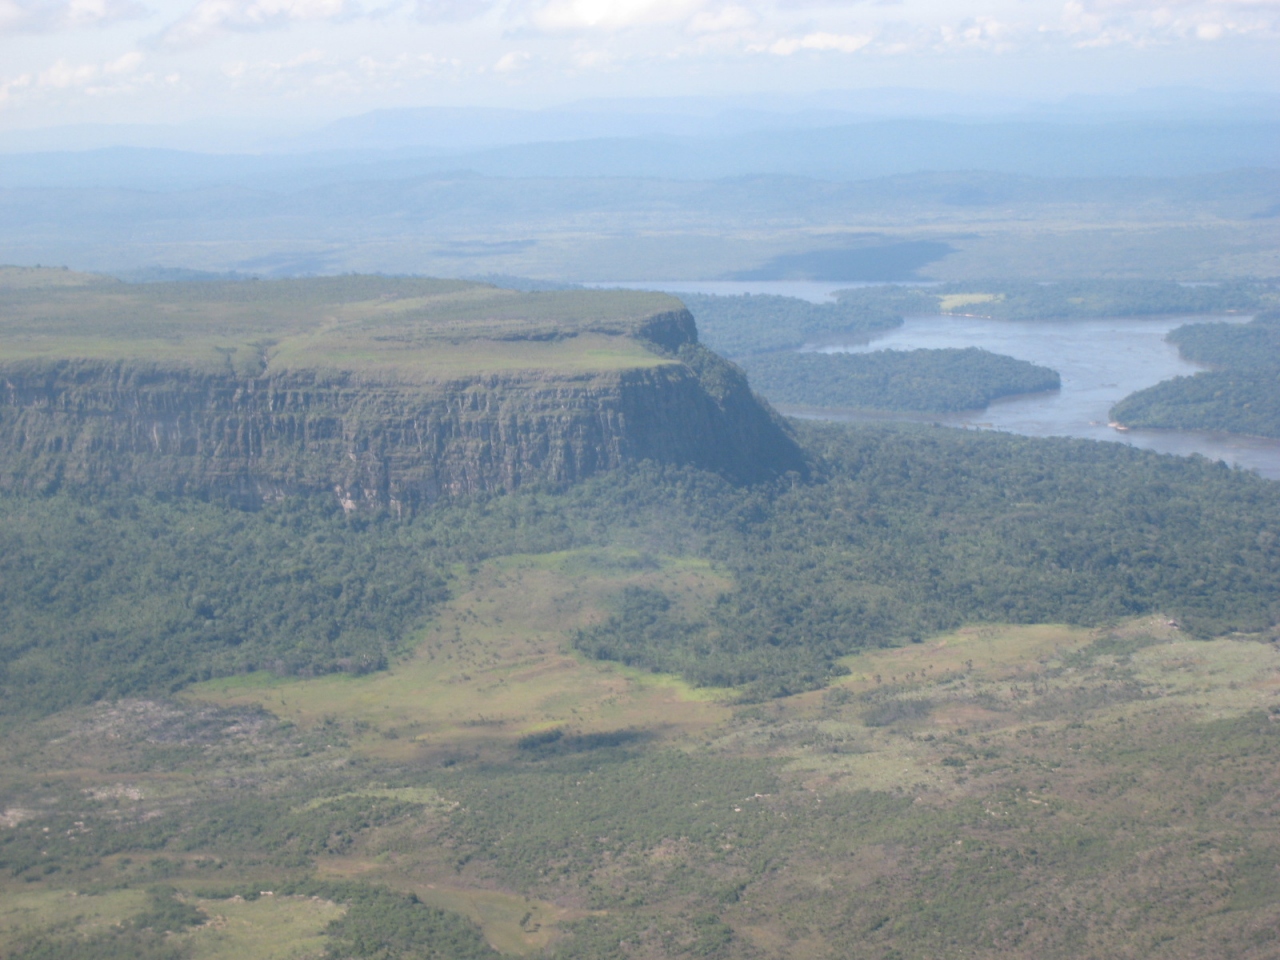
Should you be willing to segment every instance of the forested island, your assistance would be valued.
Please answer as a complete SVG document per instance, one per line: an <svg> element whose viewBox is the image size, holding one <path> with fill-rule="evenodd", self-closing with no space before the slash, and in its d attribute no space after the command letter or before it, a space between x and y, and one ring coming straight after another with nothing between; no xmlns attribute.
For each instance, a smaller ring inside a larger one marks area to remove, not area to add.
<svg viewBox="0 0 1280 960"><path fill-rule="evenodd" d="M755 388L776 404L880 411L938 413L983 409L993 400L1007 396L1055 390L1061 386L1060 376L1051 369L977 348L955 349L884 350L865 353L788 352L753 356L740 361Z"/></svg>
<svg viewBox="0 0 1280 960"><path fill-rule="evenodd" d="M779 418L733 365L709 350L682 304L664 296L550 290L522 295L477 283L377 277L139 286L55 271L5 273L0 429L0 954L8 960L211 960L298 955L375 960L631 960L643 956L749 960L800 954L923 960L944 956L1053 957L1263 955L1273 942L1280 892L1274 687L1280 603L1280 486L1222 464L1106 444L894 424L813 424ZM786 343L848 313L798 311ZM960 350L962 364L1005 364Z"/></svg>

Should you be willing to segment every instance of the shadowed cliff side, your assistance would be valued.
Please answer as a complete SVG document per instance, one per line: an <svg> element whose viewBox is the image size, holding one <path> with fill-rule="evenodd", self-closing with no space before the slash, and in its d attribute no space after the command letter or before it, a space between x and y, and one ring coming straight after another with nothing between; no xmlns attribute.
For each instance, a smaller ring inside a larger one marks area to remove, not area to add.
<svg viewBox="0 0 1280 960"><path fill-rule="evenodd" d="M468 311L492 290L507 315L498 328L489 314L473 324L454 315L380 317L375 328L366 318L278 339L262 346L260 364L229 360L238 347L213 346L222 361L185 361L179 349L159 361L119 355L119 339L104 358L66 342L32 355L31 336L11 338L28 354L0 365L0 487L37 491L122 485L146 491L231 497L246 503L296 492L332 491L347 509L382 504L398 511L453 494L512 489L529 482L566 483L643 459L708 468L743 482L803 469L803 458L782 421L751 392L741 371L698 344L693 319L677 301L645 295L638 303L601 294L598 312L576 294L577 317L555 324L554 305L530 296L537 324L513 322L511 293L474 285L464 290Z"/></svg>

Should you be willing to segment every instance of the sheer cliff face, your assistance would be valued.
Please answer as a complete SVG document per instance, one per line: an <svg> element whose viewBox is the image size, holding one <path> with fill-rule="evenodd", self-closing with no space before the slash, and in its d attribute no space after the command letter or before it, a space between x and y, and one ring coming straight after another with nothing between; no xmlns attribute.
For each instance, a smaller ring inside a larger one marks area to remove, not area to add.
<svg viewBox="0 0 1280 960"><path fill-rule="evenodd" d="M450 494L508 490L532 481L569 482L643 459L705 467L744 481L804 468L799 452L779 419L751 393L740 371L696 343L696 330L687 311L660 312L633 326L625 338L643 348L645 363L613 363L614 369L575 369L573 365L412 378L363 370L267 366L258 374L135 360L44 359L0 366L0 486L14 489L90 488L119 484L156 492L228 495L247 501L299 492L331 491L348 510L376 504L405 510Z"/></svg>

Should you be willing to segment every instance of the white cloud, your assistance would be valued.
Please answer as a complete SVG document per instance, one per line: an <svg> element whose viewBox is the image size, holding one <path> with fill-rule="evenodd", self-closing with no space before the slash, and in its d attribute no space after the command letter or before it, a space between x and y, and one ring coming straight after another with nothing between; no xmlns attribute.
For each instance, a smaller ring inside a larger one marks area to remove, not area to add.
<svg viewBox="0 0 1280 960"><path fill-rule="evenodd" d="M263 60L252 64L246 61L235 61L224 64L222 68L223 75L233 80L254 79L260 80L277 78L285 74L294 73L325 64L326 58L324 51L317 49L312 49L283 60Z"/></svg>
<svg viewBox="0 0 1280 960"><path fill-rule="evenodd" d="M437 57L431 54L421 54L413 55L403 53L394 57L383 59L367 56L357 58L354 65L359 74L372 81L393 84L436 74L445 69L455 68L460 65L458 61Z"/></svg>
<svg viewBox="0 0 1280 960"><path fill-rule="evenodd" d="M0 106L7 106L19 100L35 98L45 99L84 96L95 98L136 92L142 89L175 84L179 79L177 74L161 78L150 72L140 73L145 57L137 51L130 51L112 60L74 62L61 57L43 69L0 79Z"/></svg>
<svg viewBox="0 0 1280 960"><path fill-rule="evenodd" d="M30 74L21 74L17 76L0 80L0 106L7 105L10 100L30 87L33 79Z"/></svg>
<svg viewBox="0 0 1280 960"><path fill-rule="evenodd" d="M36 85L41 88L62 89L85 86L98 76L100 66L92 63L72 64L65 60L60 59L38 75Z"/></svg>
<svg viewBox="0 0 1280 960"><path fill-rule="evenodd" d="M1012 50L1021 44L1025 39L1026 31L1014 24L989 18L976 18L954 25L943 25L940 29L941 47L964 47L982 49L997 52Z"/></svg>
<svg viewBox="0 0 1280 960"><path fill-rule="evenodd" d="M135 0L55 0L51 3L34 0L0 0L0 36L7 34L55 32L105 25L119 21L144 17L150 12Z"/></svg>
<svg viewBox="0 0 1280 960"><path fill-rule="evenodd" d="M573 65L578 68L586 70L595 69L605 69L615 65L616 59L613 54L603 50L588 49L576 51L572 56Z"/></svg>
<svg viewBox="0 0 1280 960"><path fill-rule="evenodd" d="M841 34L826 32L813 32L800 37L781 38L764 47L758 46L751 49L765 51L780 56L790 56L803 51L853 53L863 49L872 43L873 37L867 34Z"/></svg>
<svg viewBox="0 0 1280 960"><path fill-rule="evenodd" d="M759 12L757 24L774 28L771 36L747 38L747 30L741 31L743 48L752 53L768 52L784 58L806 52L870 53L901 56L968 51L975 54L1116 46L1145 47L1175 44L1205 44L1240 38L1280 39L1280 0L1068 0L1064 3L1041 0L991 4L989 8L1000 15L975 15L956 20L946 16L937 5L920 0L819 5L799 0L782 8L752 8ZM778 29L788 16L801 28Z"/></svg>
<svg viewBox="0 0 1280 960"><path fill-rule="evenodd" d="M103 64L103 72L109 75L123 75L135 72L145 59L139 51L131 51L112 61Z"/></svg>
<svg viewBox="0 0 1280 960"><path fill-rule="evenodd" d="M222 64L220 73L239 88L264 90L297 99L322 90L326 94L355 94L397 89L424 78L456 73L462 66L458 60L438 57L428 53L405 53L383 58L365 55L349 59L336 59L325 51L313 49L289 58L279 60L233 61Z"/></svg>
<svg viewBox="0 0 1280 960"><path fill-rule="evenodd" d="M492 69L496 73L512 73L520 70L529 64L532 58L528 52L522 51L513 51L505 54L495 63Z"/></svg>
<svg viewBox="0 0 1280 960"><path fill-rule="evenodd" d="M496 0L417 0L415 9L418 19L427 23L448 23L463 22L477 19L489 13L496 5Z"/></svg>
<svg viewBox="0 0 1280 960"><path fill-rule="evenodd" d="M160 39L163 46L184 46L200 42L227 31L254 31L283 26L297 22L335 20L355 14L356 10L353 0L200 0L186 15L165 29Z"/></svg>
<svg viewBox="0 0 1280 960"><path fill-rule="evenodd" d="M1061 35L1078 47L1132 46L1139 47L1184 42L1214 42L1233 36L1247 37L1280 38L1280 0L1165 0L1161 2L1146 0L1069 0L1064 4L1059 21L1041 26L1042 33Z"/></svg>
<svg viewBox="0 0 1280 960"><path fill-rule="evenodd" d="M689 23L689 29L695 33L719 33L741 31L754 25L758 18L752 11L740 5L733 4L711 11L701 11L694 15Z"/></svg>
<svg viewBox="0 0 1280 960"><path fill-rule="evenodd" d="M532 21L540 29L555 32L589 30L616 31L635 27L678 24L686 22L706 6L705 0L552 0L533 12Z"/></svg>

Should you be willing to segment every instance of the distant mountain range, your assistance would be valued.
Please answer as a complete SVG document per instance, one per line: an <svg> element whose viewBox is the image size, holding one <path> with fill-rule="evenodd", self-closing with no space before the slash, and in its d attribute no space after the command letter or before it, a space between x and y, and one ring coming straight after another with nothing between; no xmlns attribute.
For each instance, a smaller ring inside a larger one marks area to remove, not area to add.
<svg viewBox="0 0 1280 960"><path fill-rule="evenodd" d="M159 148L212 153L322 153L358 150L462 153L530 143L658 137L725 138L757 133L827 128L890 120L1016 123L1267 123L1280 122L1280 96L1268 93L1225 92L1191 88L1156 88L1118 95L1073 95L1054 102L1039 102L1015 95L902 88L876 88L859 90L642 98L587 99L540 109L520 109L479 106L429 106L383 109L328 120L291 117L205 117L182 124L93 124L0 131L0 152L42 152L128 147Z"/></svg>
<svg viewBox="0 0 1280 960"><path fill-rule="evenodd" d="M433 129L427 119L405 114L394 118L374 115L353 120L322 149L294 152L220 154L138 147L0 154L0 181L7 187L113 187L150 190L177 190L220 184L294 189L336 182L400 179L461 172L499 177L651 177L702 180L758 175L800 176L835 181L848 181L929 171L985 171L1046 177L1181 176L1247 168L1280 166L1280 120L1116 120L1083 122L884 119L832 126L809 126L703 136L658 134L544 140L467 150L448 150L394 143L393 128L427 141Z"/></svg>

